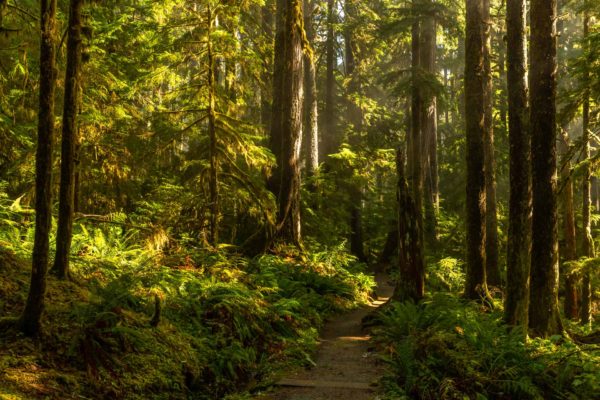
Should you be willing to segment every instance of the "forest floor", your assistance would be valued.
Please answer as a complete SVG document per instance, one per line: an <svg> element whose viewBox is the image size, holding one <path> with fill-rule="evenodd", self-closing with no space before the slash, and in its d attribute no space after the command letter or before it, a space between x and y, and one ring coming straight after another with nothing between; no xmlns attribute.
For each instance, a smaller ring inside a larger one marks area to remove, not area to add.
<svg viewBox="0 0 600 400"><path fill-rule="evenodd" d="M376 356L370 335L362 327L362 319L384 304L393 295L393 289L386 275L377 275L376 299L366 306L333 318L326 324L321 332L317 352L313 359L315 365L308 369L287 371L274 390L269 393L258 395L256 400L371 400L377 398L378 380L383 376L383 366Z"/></svg>

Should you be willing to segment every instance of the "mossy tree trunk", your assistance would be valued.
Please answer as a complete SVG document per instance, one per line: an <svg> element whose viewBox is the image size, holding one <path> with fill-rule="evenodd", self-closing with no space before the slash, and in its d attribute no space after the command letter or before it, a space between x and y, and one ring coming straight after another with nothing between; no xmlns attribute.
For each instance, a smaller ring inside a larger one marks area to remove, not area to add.
<svg viewBox="0 0 600 400"><path fill-rule="evenodd" d="M277 30L275 50L274 87L272 121L270 139L271 149L276 156L277 166L270 181L270 187L276 197L278 205L277 225L274 234L274 240L301 246L300 205L300 180L299 161L302 129L303 91L303 47L302 43L304 34L302 0L293 0L289 1L277 0Z"/></svg>
<svg viewBox="0 0 600 400"><path fill-rule="evenodd" d="M313 18L313 2L310 0L304 0L304 25L306 33L306 39L311 47L311 51L305 51L304 58L304 123L303 128L304 144L307 164L306 166L308 175L312 176L316 174L319 164L319 152L318 107L317 87L316 74L315 55L313 50L316 36Z"/></svg>
<svg viewBox="0 0 600 400"><path fill-rule="evenodd" d="M591 168L588 162L585 164L582 188L583 199L582 210L582 223L584 232L583 239L583 256L591 258L595 257L595 252L591 229ZM589 323L591 319L591 310L592 300L591 275L589 271L585 271L582 278L581 301L581 322L585 324ZM583 135L583 140L585 148L584 152L584 156L587 161L590 157L590 133L589 129L590 113L590 99L589 88L587 85L588 80L587 73L584 79L586 86L584 90L582 123ZM589 16L587 10L584 13L583 27L584 45L588 47L589 23Z"/></svg>
<svg viewBox="0 0 600 400"><path fill-rule="evenodd" d="M490 16L490 0L483 0L483 19L484 41L483 51L484 69L484 89L485 123L484 152L485 162L486 210L485 218L486 232L485 254L486 253L486 281L488 285L492 285L497 287L501 286L500 268L498 258L498 232L496 194L496 165L494 143L494 131L493 127L494 123L493 112L493 84L491 64L491 42L492 22Z"/></svg>
<svg viewBox="0 0 600 400"><path fill-rule="evenodd" d="M507 255L507 273L505 311L504 320L510 325L523 327L526 331L528 325L529 287L531 236L531 177L530 173L531 139L528 127L528 96L526 50L526 0L507 0L506 28L507 32L507 71L510 180L509 219Z"/></svg>
<svg viewBox="0 0 600 400"><path fill-rule="evenodd" d="M363 128L363 117L361 108L354 101L352 96L359 95L360 91L360 85L358 77L356 75L356 68L360 61L356 56L354 42L352 25L356 17L356 5L353 0L345 0L344 9L346 20L346 26L344 34L345 42L345 53L346 79L348 80L347 95L347 113L346 117L347 121L351 126L349 133L348 142L354 147L360 144L360 135ZM358 183L351 180L349 183L348 192L350 199L350 252L363 262L367 262L367 257L364 250L363 229L362 221L363 217L363 190ZM350 171L350 180L353 174L352 171Z"/></svg>
<svg viewBox="0 0 600 400"><path fill-rule="evenodd" d="M530 332L534 335L543 337L562 333L562 327L558 307L558 252L557 219L556 112L556 34L555 27L557 0L531 0L531 54L529 79L530 87L530 122L532 142L532 201L533 205L529 319Z"/></svg>
<svg viewBox="0 0 600 400"><path fill-rule="evenodd" d="M207 5L207 61L208 65L207 72L208 106L208 126L210 166L209 171L210 220L209 233L209 243L214 246L218 243L219 221L219 194L218 190L219 180L218 162L217 155L218 149L216 119L216 71L215 54L211 38L217 16L214 12L210 5Z"/></svg>
<svg viewBox="0 0 600 400"><path fill-rule="evenodd" d="M32 265L31 282L25 308L19 322L20 328L26 335L37 335L41 328L41 317L43 313L46 288L46 278L48 267L49 245L49 235L51 227L52 185L52 146L54 134L54 113L56 78L56 0L41 0L40 80L38 127L38 134L36 156L36 197L35 201L36 215L36 221Z"/></svg>
<svg viewBox="0 0 600 400"><path fill-rule="evenodd" d="M576 230L574 206L574 202L573 181L571 175L571 167L569 147L569 137L565 129L562 130L561 150L563 158L562 165L561 174L563 229L564 243L564 252L563 261L566 263L577 260L576 235ZM565 288L564 313L566 317L573 320L578 318L578 307L579 299L577 283L577 275L571 272L569 266L564 266L561 273L565 274Z"/></svg>
<svg viewBox="0 0 600 400"><path fill-rule="evenodd" d="M487 295L487 287L485 263L486 257L485 251L486 239L485 231L486 199L484 152L485 124L485 97L484 90L485 86L484 49L485 44L484 33L484 6L482 0L467 0L466 17L465 75L466 137L467 182L466 197L466 208L467 272L465 292L466 297L472 299L478 299L483 295Z"/></svg>
<svg viewBox="0 0 600 400"><path fill-rule="evenodd" d="M327 15L326 28L327 32L326 45L326 71L325 94L325 99L323 121L322 144L322 152L325 163L327 163L327 156L336 152L339 146L339 140L336 127L336 84L335 80L336 56L336 34L334 26L335 20L335 0L327 0Z"/></svg>
<svg viewBox="0 0 600 400"><path fill-rule="evenodd" d="M420 212L414 199L412 191L408 182L404 166L405 162L403 151L397 149L396 165L398 177L397 195L398 205L398 259L399 275L394 292L393 298L398 301L404 301L411 300L416 302L422 299L424 295L424 266L422 254L422 244L418 239L422 234L416 217Z"/></svg>
<svg viewBox="0 0 600 400"><path fill-rule="evenodd" d="M267 0L261 9L261 24L262 32L265 38L265 42L269 43L266 47L263 57L263 68L261 92L261 122L266 132L268 132L272 121L271 110L272 112L272 93L273 83L272 81L273 61L271 49L271 45L273 45L273 21L273 0Z"/></svg>
<svg viewBox="0 0 600 400"><path fill-rule="evenodd" d="M83 0L70 0L67 48L67 65L66 69L62 132L61 155L61 167L58 223L56 241L56 255L52 271L60 278L69 278L69 258L71 246L75 196L75 154L77 138L77 119L78 111L81 67L82 25L82 14Z"/></svg>
<svg viewBox="0 0 600 400"><path fill-rule="evenodd" d="M397 196L398 200L398 232L399 270L400 274L394 294L394 298L401 301L411 299L418 302L424 296L424 284L425 268L423 252L423 226L422 203L423 184L421 150L421 112L422 102L417 78L420 66L420 23L415 11L411 34L412 70L411 119L407 145L408 150L406 172L404 166L404 158L402 150L398 150L396 163L398 178Z"/></svg>
<svg viewBox="0 0 600 400"><path fill-rule="evenodd" d="M429 246L434 248L437 238L437 216L439 209L439 187L437 145L437 99L435 93L423 92L423 102L421 110L422 144L424 183L425 220L424 225L424 234ZM421 27L420 65L424 73L428 74L430 79L434 79L436 72L436 21L434 15L430 15L423 19ZM433 1L429 0L429 7L433 7Z"/></svg>

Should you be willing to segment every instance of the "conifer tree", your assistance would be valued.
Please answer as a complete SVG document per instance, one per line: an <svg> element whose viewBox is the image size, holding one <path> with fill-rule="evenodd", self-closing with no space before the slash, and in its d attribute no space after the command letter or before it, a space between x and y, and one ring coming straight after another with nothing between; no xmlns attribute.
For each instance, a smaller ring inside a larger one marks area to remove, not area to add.
<svg viewBox="0 0 600 400"><path fill-rule="evenodd" d="M485 231L486 198L484 166L485 108L485 99L484 90L485 82L484 55L485 38L484 31L484 2L479 0L467 0L466 17L465 105L466 109L466 135L467 187L466 191L467 269L465 296L471 299L478 299L487 294L487 287L485 263L486 258L485 249L486 238Z"/></svg>
<svg viewBox="0 0 600 400"><path fill-rule="evenodd" d="M56 80L56 0L41 0L41 10L40 81L37 148L36 153L36 219L34 245L32 257L32 265L31 282L27 301L19 322L21 330L28 335L37 335L41 328L41 319L44 309L49 250L49 235L51 227L52 183L52 146L54 134L54 111Z"/></svg>
<svg viewBox="0 0 600 400"><path fill-rule="evenodd" d="M527 330L528 322L530 257L531 243L531 177L530 173L531 141L528 126L528 96L526 52L526 0L508 0L506 21L507 35L507 73L510 168L510 187L507 259L507 278L505 308L505 321L510 325L523 327Z"/></svg>
<svg viewBox="0 0 600 400"><path fill-rule="evenodd" d="M562 333L562 327L558 307L558 246L557 223L557 194L556 123L556 34L555 27L557 0L531 0L531 54L529 79L530 89L530 123L532 142L532 235L529 322L530 331L534 335L544 337Z"/></svg>
<svg viewBox="0 0 600 400"><path fill-rule="evenodd" d="M585 163L582 190L583 197L582 212L582 223L584 232L583 239L583 256L591 258L595 256L594 244L591 232L591 168L589 163ZM590 98L588 82L589 76L586 70L583 77L584 83L582 126L583 141L585 146L584 155L585 160L590 159ZM583 274L581 295L582 299L581 304L581 322L585 324L589 323L591 319L592 296L591 279L589 271L587 271ZM587 8L587 1L583 1L585 9L583 19L583 36L585 51L589 48L588 42L590 18Z"/></svg>
<svg viewBox="0 0 600 400"><path fill-rule="evenodd" d="M278 0L277 7L277 12L273 101L273 116L270 137L271 149L276 156L277 166L270 181L271 190L277 198L278 208L277 224L275 228L274 239L301 246L300 197L300 180L299 163L302 129L303 77L303 48L302 43L304 35L303 18L303 9L301 0L294 0L290 1Z"/></svg>
<svg viewBox="0 0 600 400"><path fill-rule="evenodd" d="M65 81L65 89L62 130L61 163L60 196L58 223L56 243L56 253L53 270L56 275L61 278L69 278L69 255L71 247L73 218L75 207L75 154L77 137L77 119L80 87L82 32L82 14L83 0L71 0L69 8L69 21L67 45L67 63Z"/></svg>

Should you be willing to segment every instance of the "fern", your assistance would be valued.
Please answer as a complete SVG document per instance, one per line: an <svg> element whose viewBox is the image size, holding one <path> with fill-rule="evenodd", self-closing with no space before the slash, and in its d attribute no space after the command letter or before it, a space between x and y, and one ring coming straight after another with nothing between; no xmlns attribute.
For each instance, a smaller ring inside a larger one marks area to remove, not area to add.
<svg viewBox="0 0 600 400"><path fill-rule="evenodd" d="M409 302L391 305L380 317L382 325L375 336L386 348L385 360L391 370L386 382L396 377L396 384L388 386L390 393L399 391L415 398L427 399L482 398L554 399L573 398L592 399L600 381L597 372L589 374L591 362L598 359L575 349L573 345L568 343L558 346L551 340L536 339L530 343L524 343L519 335L511 333L501 322L501 315L495 313L484 315L475 305L462 302L454 296L447 294L438 294L418 305Z"/></svg>

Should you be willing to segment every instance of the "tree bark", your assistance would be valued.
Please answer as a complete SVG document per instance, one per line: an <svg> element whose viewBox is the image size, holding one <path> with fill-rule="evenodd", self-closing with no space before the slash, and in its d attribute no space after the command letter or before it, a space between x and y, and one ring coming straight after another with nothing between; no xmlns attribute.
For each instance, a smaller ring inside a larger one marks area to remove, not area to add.
<svg viewBox="0 0 600 400"><path fill-rule="evenodd" d="M39 99L38 132L38 141L36 153L36 222L32 263L31 281L27 301L19 322L20 328L26 335L37 335L41 328L41 318L44 308L44 302L46 290L46 278L48 266L49 240L49 234L51 227L51 207L52 197L51 193L52 173L52 147L54 132L54 111L56 80L56 68L55 64L56 52L56 0L41 0L40 84Z"/></svg>
<svg viewBox="0 0 600 400"><path fill-rule="evenodd" d="M448 73L448 69L445 65L443 69L444 79L444 84L445 92L448 93L450 89L449 84ZM449 115L449 105L446 105L444 111L444 122L446 126L449 126L450 122ZM443 139L441 136L441 145L443 148Z"/></svg>
<svg viewBox="0 0 600 400"><path fill-rule="evenodd" d="M304 58L304 90L305 94L304 105L304 138L303 143L305 143L308 175L312 176L316 174L319 164L319 150L318 146L319 142L318 121L318 99L317 94L316 71L314 56L314 51L315 31L313 21L313 3L309 0L304 0L304 23L306 34L306 38L311 47L311 51L305 51Z"/></svg>
<svg viewBox="0 0 600 400"><path fill-rule="evenodd" d="M600 210L600 187L599 183L598 178L594 177L592 177L591 185L592 199L592 203L594 206L595 210ZM593 225L594 227L597 226L597 222L594 222Z"/></svg>
<svg viewBox="0 0 600 400"><path fill-rule="evenodd" d="M422 201L423 183L421 153L421 97L417 79L418 70L420 66L420 25L415 12L411 35L412 47L412 81L411 118L409 139L407 145L408 150L407 165L408 173L405 175L403 151L398 149L396 164L398 176L398 187L397 191L398 203L399 270L400 274L396 287L394 298L401 301L411 299L418 302L424 296L424 284L425 268L423 252L423 228Z"/></svg>
<svg viewBox="0 0 600 400"><path fill-rule="evenodd" d="M80 128L79 126L76 138L74 154L74 179L73 186L74 184L73 195L73 212L76 213L80 212L82 210L81 203L81 176L82 140Z"/></svg>
<svg viewBox="0 0 600 400"><path fill-rule="evenodd" d="M322 153L325 158L329 155L336 152L340 144L337 135L336 125L335 76L336 59L335 48L335 32L334 28L335 16L335 0L327 0L327 24L326 59L326 73L325 96L325 101L323 121L324 130L322 139L323 149Z"/></svg>
<svg viewBox="0 0 600 400"><path fill-rule="evenodd" d="M273 66L272 52L268 51L264 55L264 65L262 77L263 85L261 91L261 122L266 132L269 132L270 125L272 121L272 117L271 113L272 109L272 98L273 78L272 74ZM271 42L271 46L273 43L273 4L272 0L267 0L261 9L261 25L263 33L267 42ZM268 46L266 50L270 50L270 46Z"/></svg>
<svg viewBox="0 0 600 400"><path fill-rule="evenodd" d="M391 262L392 258L398 251L398 243L399 239L398 228L398 222L394 220L394 225L388 232L386 236L386 240L383 248L378 258L377 262L381 269L383 267Z"/></svg>
<svg viewBox="0 0 600 400"><path fill-rule="evenodd" d="M75 195L75 152L76 146L78 103L80 83L81 57L81 38L82 21L81 14L84 0L71 0L69 8L69 21L67 47L67 63L65 81L65 87L62 130L61 157L61 174L59 200L59 211L56 242L56 255L52 271L61 279L68 278L70 273L69 260L71 245Z"/></svg>
<svg viewBox="0 0 600 400"><path fill-rule="evenodd" d="M507 45L505 37L506 27L505 25L496 30L497 34L495 36L498 43L498 63L500 86L498 89L500 101L496 102L499 114L499 119L501 123L502 130L508 130L507 92L506 82L507 78L506 73L506 47Z"/></svg>
<svg viewBox="0 0 600 400"><path fill-rule="evenodd" d="M215 58L211 35L213 31L213 22L217 17L214 13L210 5L207 8L207 22L208 26L207 43L207 60L208 64L207 77L208 101L208 126L210 167L209 180L210 208L210 222L209 243L214 246L218 243L219 219L219 194L218 189L219 179L217 153L216 112L216 89Z"/></svg>
<svg viewBox="0 0 600 400"><path fill-rule="evenodd" d="M349 81L347 92L349 95L347 99L347 120L351 125L351 129L348 140L353 147L359 145L359 135L362 130L363 120L362 110L353 102L352 95L359 94L360 86L358 79L355 75L355 70L357 62L354 50L353 33L349 25L356 16L356 10L353 0L345 0L345 6L346 28L344 33L345 41L345 51L346 77ZM350 180L349 186L350 204L350 252L363 262L367 262L367 257L364 251L363 228L362 229L363 190L358 184Z"/></svg>
<svg viewBox="0 0 600 400"><path fill-rule="evenodd" d="M424 164L425 212L424 234L429 245L434 249L437 238L437 216L439 209L439 185L437 151L437 100L434 93L424 93L423 97L422 114L422 134L423 146L422 151ZM436 70L436 22L434 16L430 16L422 21L421 32L420 64L424 73L430 74L430 79L435 78ZM430 7L434 2L430 1Z"/></svg>
<svg viewBox="0 0 600 400"><path fill-rule="evenodd" d="M294 0L288 1L278 0L277 33L275 51L273 122L270 135L272 150L276 157L277 166L272 177L270 186L278 201L278 215L274 238L276 240L301 246L300 211L300 174L298 161L300 154L302 127L303 81L303 69L302 42L304 33L303 20L303 9L301 0Z"/></svg>
<svg viewBox="0 0 600 400"><path fill-rule="evenodd" d="M557 174L556 159L556 49L555 21L556 17L556 0L531 0L531 54L529 79L531 107L530 114L530 123L532 139L532 182L533 202L530 301L529 312L529 323L532 335L544 337L561 333L562 329L558 308L558 259L556 181Z"/></svg>
<svg viewBox="0 0 600 400"><path fill-rule="evenodd" d="M584 172L582 190L583 195L582 218L582 223L584 232L583 243L583 252L585 257L591 258L595 257L595 253L594 244L591 232L591 168L588 162L584 168ZM581 301L581 320L582 324L588 324L591 320L591 308L592 302L591 275L589 271L585 271L582 278ZM587 72L584 81L586 86L584 91L582 125L583 133L583 138L585 149L584 154L585 160L589 160L590 156L590 135L589 131L590 109L590 99L589 88L586 84L589 80ZM587 10L584 13L583 30L584 46L588 47L589 23L589 16Z"/></svg>
<svg viewBox="0 0 600 400"><path fill-rule="evenodd" d="M281 168L281 154L283 143L282 128L283 130L283 109L284 88L285 62L284 57L286 49L285 38L286 27L285 14L287 6L285 0L276 0L275 23L275 35L272 82L273 86L272 93L271 109L270 113L271 117L269 141L269 146L276 158L277 164L277 168L273 173L268 182L269 190L279 199L280 186L278 174Z"/></svg>
<svg viewBox="0 0 600 400"><path fill-rule="evenodd" d="M483 2L479 0L467 0L465 70L466 139L467 181L466 199L467 249L467 272L465 292L465 296L470 299L478 299L487 295L487 287L485 263L486 257L485 250L486 238L485 225L486 203L486 192L484 164L485 109L486 111L484 90L485 86L484 51L485 42L484 37L484 19Z"/></svg>
<svg viewBox="0 0 600 400"><path fill-rule="evenodd" d="M368 261L367 257L364 251L364 244L362 222L362 193L358 190L350 190L357 196L351 204L350 215L350 227L351 231L350 238L350 249L352 254L356 256L359 261L364 262Z"/></svg>
<svg viewBox="0 0 600 400"><path fill-rule="evenodd" d="M406 176L404 166L404 158L402 150L398 149L397 152L396 163L398 178L397 196L398 204L398 256L399 274L394 293L393 298L398 301L404 301L411 300L417 302L423 298L424 294L424 271L422 253L422 245L418 238L422 235L418 221L418 215L420 212L415 201Z"/></svg>
<svg viewBox="0 0 600 400"><path fill-rule="evenodd" d="M531 141L528 125L528 97L526 49L526 0L507 0L506 28L507 32L507 71L510 178L509 221L507 255L507 273L505 311L504 319L508 325L521 326L526 332L528 325L529 289L531 239L531 167L530 163L531 153Z"/></svg>
<svg viewBox="0 0 600 400"><path fill-rule="evenodd" d="M576 237L576 230L574 204L573 182L571 176L571 163L569 157L569 137L565 129L562 130L561 150L563 157L561 173L561 183L563 199L562 203L563 209L563 228L565 245L564 246L564 255L563 260L566 262L577 260ZM565 275L565 288L564 313L566 317L573 320L578 318L578 306L579 300L577 284L577 276L571 272L569 267L565 266L562 273Z"/></svg>
<svg viewBox="0 0 600 400"><path fill-rule="evenodd" d="M486 242L485 246L486 258L486 277L488 285L492 285L497 287L501 286L500 270L498 260L498 232L496 197L496 165L494 149L493 92L493 86L491 64L491 42L492 22L490 16L490 0L483 0L483 18L484 40L483 54L484 64L484 73L485 131L484 144L486 199L486 212L485 216L486 232Z"/></svg>

